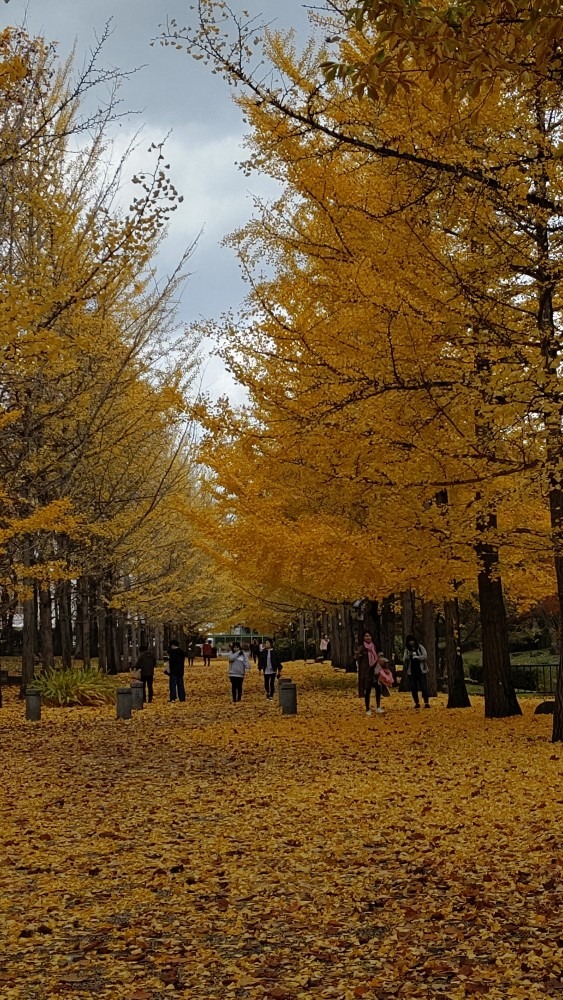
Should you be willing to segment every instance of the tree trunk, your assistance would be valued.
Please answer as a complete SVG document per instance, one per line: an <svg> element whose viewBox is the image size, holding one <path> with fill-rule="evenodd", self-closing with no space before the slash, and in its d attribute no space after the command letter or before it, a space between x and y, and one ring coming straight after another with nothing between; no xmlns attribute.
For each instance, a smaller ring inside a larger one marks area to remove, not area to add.
<svg viewBox="0 0 563 1000"><path fill-rule="evenodd" d="M422 609L423 643L427 651L428 656L427 660L428 672L427 677L429 696L436 697L438 692L437 681L436 633L436 624L435 607L433 601L424 601Z"/></svg>
<svg viewBox="0 0 563 1000"><path fill-rule="evenodd" d="M364 630L370 632L378 648L381 649L381 631L379 610L377 601L367 601L365 610L363 626Z"/></svg>
<svg viewBox="0 0 563 1000"><path fill-rule="evenodd" d="M129 627L126 613L120 616L121 646L121 656L122 672L127 672L129 669ZM184 649L182 641L180 646Z"/></svg>
<svg viewBox="0 0 563 1000"><path fill-rule="evenodd" d="M403 650L406 646L406 636L410 634L415 634L415 596L413 590L408 590L401 593L401 609L402 631L402 638ZM403 663L403 671L399 688L402 693L410 690L410 680Z"/></svg>
<svg viewBox="0 0 563 1000"><path fill-rule="evenodd" d="M52 608L50 587L49 584L41 583L39 587L40 634L40 649L42 670L50 669L54 666L53 637Z"/></svg>
<svg viewBox="0 0 563 1000"><path fill-rule="evenodd" d="M381 630L381 642L383 654L388 658L392 669L394 669L395 663L395 622L394 595L390 595L389 597L384 599L382 603Z"/></svg>
<svg viewBox="0 0 563 1000"><path fill-rule="evenodd" d="M61 581L57 586L56 591L59 625L60 644L62 661L63 667L68 668L72 667L72 633L71 610L71 585L70 581Z"/></svg>
<svg viewBox="0 0 563 1000"><path fill-rule="evenodd" d="M445 602L444 606L445 628L445 654L448 689L448 708L459 708L470 707L470 699L466 688L460 642L459 605L456 597Z"/></svg>
<svg viewBox="0 0 563 1000"><path fill-rule="evenodd" d="M512 681L505 607L501 580L498 571L498 550L491 542L482 541L477 544L476 551L481 567L478 576L479 599L482 634L483 666L485 704L485 716L489 718L501 718L522 714ZM496 529L496 515L490 514L485 518L479 520L478 529L482 532Z"/></svg>
<svg viewBox="0 0 563 1000"><path fill-rule="evenodd" d="M98 628L98 664L101 671L108 672L107 639L106 607L103 590L103 583L100 579L97 584L96 593L96 609Z"/></svg>
<svg viewBox="0 0 563 1000"><path fill-rule="evenodd" d="M82 656L84 667L89 668L91 664L90 629L90 613L89 590L89 582L88 577L82 577L79 582L79 586L81 597L81 604L82 618L81 622L82 642Z"/></svg>
<svg viewBox="0 0 563 1000"><path fill-rule="evenodd" d="M137 622L135 618L132 618L131 623L131 655L132 667L136 664L139 654L138 631ZM157 645L155 640L155 649Z"/></svg>
<svg viewBox="0 0 563 1000"><path fill-rule="evenodd" d="M29 594L23 602L23 631L22 662L22 677L20 691L21 698L25 695L27 685L34 679L34 664L36 636L36 609L34 587L31 577L27 575L31 567L31 544L29 538L25 538L23 542L23 563L26 573L23 583Z"/></svg>

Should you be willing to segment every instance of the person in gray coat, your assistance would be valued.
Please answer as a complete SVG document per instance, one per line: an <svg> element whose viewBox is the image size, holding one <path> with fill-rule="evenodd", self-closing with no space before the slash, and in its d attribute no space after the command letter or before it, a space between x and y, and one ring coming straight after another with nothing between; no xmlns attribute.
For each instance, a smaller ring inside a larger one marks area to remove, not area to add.
<svg viewBox="0 0 563 1000"><path fill-rule="evenodd" d="M239 642L234 642L228 654L229 666L228 673L231 684L232 696L233 703L240 702L242 698L243 684L246 673L250 668L250 664L246 655Z"/></svg>

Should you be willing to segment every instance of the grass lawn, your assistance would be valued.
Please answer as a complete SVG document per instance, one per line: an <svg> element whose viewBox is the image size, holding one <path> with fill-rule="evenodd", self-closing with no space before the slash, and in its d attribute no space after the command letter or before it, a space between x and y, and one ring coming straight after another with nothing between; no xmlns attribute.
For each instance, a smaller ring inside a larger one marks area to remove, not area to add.
<svg viewBox="0 0 563 1000"><path fill-rule="evenodd" d="M89 997L134 1000L297 1000L429 998L552 998L563 995L563 746L549 744L551 718L533 716L534 699L525 700L523 718L485 722L481 698L472 709L448 712L441 697L429 711L414 712L409 696L395 693L385 701L386 715L367 718L355 693L356 678L334 673L328 665L288 664L286 671L298 683L299 715L281 718L276 701L267 703L255 668L246 681L243 703L232 706L224 662L187 672L188 703L168 705L163 672L157 673L155 702L127 722L116 722L114 708L45 709L40 724L25 723L16 689L6 690L0 717L3 769L0 827L1 858L0 1000L82 1000Z"/></svg>

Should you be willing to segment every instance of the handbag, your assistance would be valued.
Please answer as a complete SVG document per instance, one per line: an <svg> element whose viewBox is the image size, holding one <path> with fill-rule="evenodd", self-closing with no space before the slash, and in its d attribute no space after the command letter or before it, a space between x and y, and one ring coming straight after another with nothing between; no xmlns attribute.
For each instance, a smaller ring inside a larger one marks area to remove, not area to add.
<svg viewBox="0 0 563 1000"><path fill-rule="evenodd" d="M131 676L133 680L138 680L138 681L142 679L141 670L139 669L133 669L131 672Z"/></svg>

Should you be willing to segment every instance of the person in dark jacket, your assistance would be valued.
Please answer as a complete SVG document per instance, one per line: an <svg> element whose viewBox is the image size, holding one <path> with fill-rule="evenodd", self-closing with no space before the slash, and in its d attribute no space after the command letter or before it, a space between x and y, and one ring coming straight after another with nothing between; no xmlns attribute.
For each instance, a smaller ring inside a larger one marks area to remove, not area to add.
<svg viewBox="0 0 563 1000"><path fill-rule="evenodd" d="M195 653L195 644L193 641L188 644L186 653L189 667L193 667L194 663Z"/></svg>
<svg viewBox="0 0 563 1000"><path fill-rule="evenodd" d="M181 649L177 640L171 640L168 653L168 664L170 695L169 702L176 702L176 695L181 703L186 701L186 696L184 682L185 652Z"/></svg>
<svg viewBox="0 0 563 1000"><path fill-rule="evenodd" d="M282 669L282 664L277 653L271 646L270 642L266 639L264 646L259 655L258 666L259 671L264 671L264 686L268 700L273 699L275 690L275 677L280 677Z"/></svg>
<svg viewBox="0 0 563 1000"><path fill-rule="evenodd" d="M141 645L138 658L134 669L140 671L140 678L143 684L143 700L149 703L153 701L153 687L154 675L156 664L156 658L153 652L149 649L148 645Z"/></svg>
<svg viewBox="0 0 563 1000"><path fill-rule="evenodd" d="M356 648L355 657L358 669L358 684L360 696L364 696L366 715L371 716L370 703L372 687L375 687L376 701L376 714L383 714L385 710L381 709L381 687L378 681L378 676L380 668L378 651L370 631L365 631L363 635L363 642Z"/></svg>
<svg viewBox="0 0 563 1000"><path fill-rule="evenodd" d="M255 664L257 663L260 651L260 644L258 639L253 639L251 643L250 648L252 659Z"/></svg>

